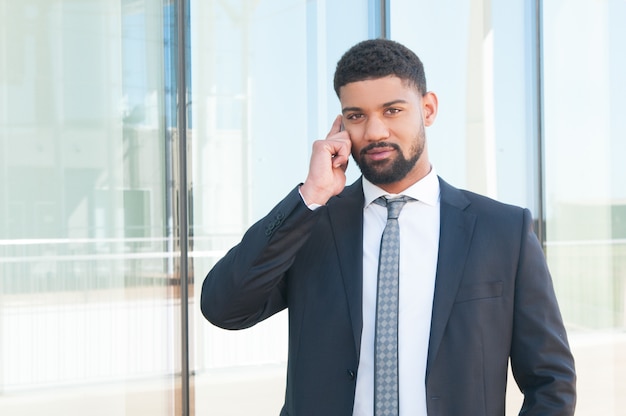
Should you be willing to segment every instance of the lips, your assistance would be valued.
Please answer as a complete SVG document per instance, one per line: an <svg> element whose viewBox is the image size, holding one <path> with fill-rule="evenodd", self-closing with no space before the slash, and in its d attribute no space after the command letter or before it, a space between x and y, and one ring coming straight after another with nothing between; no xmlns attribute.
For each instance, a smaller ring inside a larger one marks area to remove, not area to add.
<svg viewBox="0 0 626 416"><path fill-rule="evenodd" d="M382 160L387 158L395 151L393 148L387 147L389 148L379 148L371 150L367 152L366 153L367 157L374 161Z"/></svg>
<svg viewBox="0 0 626 416"><path fill-rule="evenodd" d="M368 146L361 151L362 155L373 161L380 161L389 158L391 154L397 151L397 146L393 144L382 143L378 143L373 145Z"/></svg>

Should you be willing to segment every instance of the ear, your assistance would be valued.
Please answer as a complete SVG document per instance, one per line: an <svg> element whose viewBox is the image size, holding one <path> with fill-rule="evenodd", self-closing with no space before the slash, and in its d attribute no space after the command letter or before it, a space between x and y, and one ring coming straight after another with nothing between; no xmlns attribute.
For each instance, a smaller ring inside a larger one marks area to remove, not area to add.
<svg viewBox="0 0 626 416"><path fill-rule="evenodd" d="M433 124L436 118L438 109L438 99L435 93L431 92L427 92L426 94L422 96L422 104L424 123L425 126L429 126Z"/></svg>

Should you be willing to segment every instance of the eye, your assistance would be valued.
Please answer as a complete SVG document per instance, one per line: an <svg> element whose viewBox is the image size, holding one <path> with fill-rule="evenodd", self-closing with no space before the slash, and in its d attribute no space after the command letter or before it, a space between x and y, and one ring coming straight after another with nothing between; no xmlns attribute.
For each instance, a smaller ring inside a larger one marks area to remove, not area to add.
<svg viewBox="0 0 626 416"><path fill-rule="evenodd" d="M359 113L351 113L347 115L346 114L346 119L351 120L357 120L361 118L363 118L363 114Z"/></svg>
<svg viewBox="0 0 626 416"><path fill-rule="evenodd" d="M396 108L388 108L385 110L385 114L390 115L394 115L399 113L403 110Z"/></svg>

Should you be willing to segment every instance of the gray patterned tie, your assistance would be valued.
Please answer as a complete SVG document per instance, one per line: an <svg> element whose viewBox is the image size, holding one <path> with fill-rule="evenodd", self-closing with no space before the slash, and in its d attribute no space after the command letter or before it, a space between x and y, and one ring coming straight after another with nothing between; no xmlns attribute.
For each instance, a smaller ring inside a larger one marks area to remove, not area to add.
<svg viewBox="0 0 626 416"><path fill-rule="evenodd" d="M398 217L403 207L410 198L406 197L399 197L391 199L381 197L373 202L382 205L386 205L388 212L387 222L382 235L379 260L375 340L375 393L374 402L375 416L398 416L399 412L398 367L398 308L399 286L399 234Z"/></svg>

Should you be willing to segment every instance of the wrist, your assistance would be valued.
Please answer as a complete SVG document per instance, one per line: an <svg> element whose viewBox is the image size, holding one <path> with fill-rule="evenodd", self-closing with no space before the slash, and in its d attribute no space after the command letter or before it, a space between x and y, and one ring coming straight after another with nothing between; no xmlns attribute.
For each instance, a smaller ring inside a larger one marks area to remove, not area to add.
<svg viewBox="0 0 626 416"><path fill-rule="evenodd" d="M314 207L313 209L326 204L329 198L326 192L321 192L306 182L300 186L299 191L302 198L304 202L309 208Z"/></svg>

